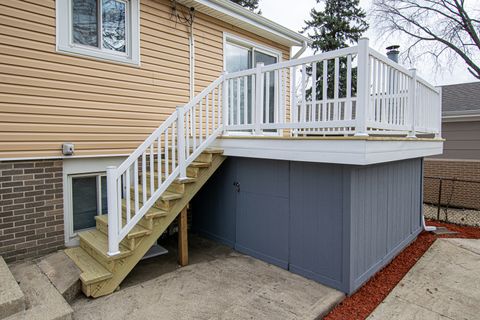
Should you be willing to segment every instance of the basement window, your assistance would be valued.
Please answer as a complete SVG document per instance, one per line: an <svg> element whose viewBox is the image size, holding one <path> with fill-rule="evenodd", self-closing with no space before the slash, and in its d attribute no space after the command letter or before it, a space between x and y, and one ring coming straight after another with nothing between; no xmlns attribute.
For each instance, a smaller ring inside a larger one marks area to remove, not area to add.
<svg viewBox="0 0 480 320"><path fill-rule="evenodd" d="M57 51L79 55L84 55L102 59L135 64L139 65L139 0L57 0Z"/></svg>
<svg viewBox="0 0 480 320"><path fill-rule="evenodd" d="M86 229L95 228L96 223L95 216L103 214L107 214L107 187L105 174L88 174L86 175L77 175L69 176L69 180L71 193L71 209L73 221L73 231L75 232Z"/></svg>

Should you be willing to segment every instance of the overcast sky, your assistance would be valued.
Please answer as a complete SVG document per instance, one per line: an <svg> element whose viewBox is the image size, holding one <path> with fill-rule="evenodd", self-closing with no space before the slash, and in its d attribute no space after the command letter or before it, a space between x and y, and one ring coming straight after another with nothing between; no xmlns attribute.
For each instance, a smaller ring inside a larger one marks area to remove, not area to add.
<svg viewBox="0 0 480 320"><path fill-rule="evenodd" d="M309 19L309 12L316 2L315 0L260 0L259 3L264 16L295 31L300 31L304 24L304 20ZM458 61L450 67L441 68L441 70L436 70L432 64L426 63L421 63L423 65L411 66L406 67L416 67L421 76L433 84L438 85L477 81L467 70L464 63ZM370 28L366 35L370 40L370 46L383 53L385 52L385 47L392 44L401 44L400 50L407 45L394 41L390 42L379 39L374 30L374 26L370 26ZM371 5L371 0L360 0L361 5L368 13Z"/></svg>

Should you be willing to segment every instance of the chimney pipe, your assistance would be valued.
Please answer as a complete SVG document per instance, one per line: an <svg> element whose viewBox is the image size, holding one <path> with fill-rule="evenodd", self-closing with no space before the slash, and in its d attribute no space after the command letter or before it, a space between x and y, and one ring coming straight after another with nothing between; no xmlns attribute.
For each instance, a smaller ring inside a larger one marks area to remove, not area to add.
<svg viewBox="0 0 480 320"><path fill-rule="evenodd" d="M391 60L397 63L398 63L399 53L400 51L398 50L400 46L398 45L393 45L386 48L387 52L387 57Z"/></svg>

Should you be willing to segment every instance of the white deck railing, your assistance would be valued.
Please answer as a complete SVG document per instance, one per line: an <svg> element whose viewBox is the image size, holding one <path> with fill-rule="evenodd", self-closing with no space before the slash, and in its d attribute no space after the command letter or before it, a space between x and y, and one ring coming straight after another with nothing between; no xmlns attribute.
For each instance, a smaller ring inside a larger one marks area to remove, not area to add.
<svg viewBox="0 0 480 320"><path fill-rule="evenodd" d="M408 70L368 47L368 39L361 39L357 46L265 66L260 63L253 69L222 75L185 106L180 107L133 152L120 166L107 168L109 255L118 254L120 242L162 195L176 178L186 178L186 167L221 134L273 135L288 130L291 135L344 135L367 136L371 134L393 134L414 137L418 134L432 134L439 137L441 128L441 114L440 91L418 77L415 70Z"/></svg>

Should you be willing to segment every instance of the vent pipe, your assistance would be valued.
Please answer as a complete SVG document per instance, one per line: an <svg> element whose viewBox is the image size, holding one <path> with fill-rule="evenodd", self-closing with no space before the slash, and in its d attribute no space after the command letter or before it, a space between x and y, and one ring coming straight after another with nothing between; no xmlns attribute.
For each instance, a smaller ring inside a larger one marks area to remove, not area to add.
<svg viewBox="0 0 480 320"><path fill-rule="evenodd" d="M399 55L400 51L398 50L400 46L398 45L393 45L386 48L387 52L387 57L391 60L397 63L398 63Z"/></svg>

